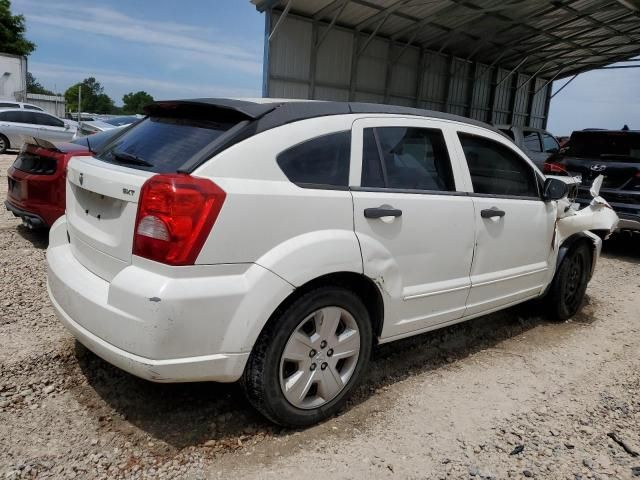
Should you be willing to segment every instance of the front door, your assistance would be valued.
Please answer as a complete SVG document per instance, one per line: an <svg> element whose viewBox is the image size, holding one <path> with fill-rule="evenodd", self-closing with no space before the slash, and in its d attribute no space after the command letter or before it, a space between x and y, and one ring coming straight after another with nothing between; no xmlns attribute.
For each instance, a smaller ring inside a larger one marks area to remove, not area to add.
<svg viewBox="0 0 640 480"><path fill-rule="evenodd" d="M462 318L470 286L469 272L473 255L474 233L474 207L471 197L459 192L461 165L452 164L445 138L447 134L441 122L417 119L368 118L356 121L353 128L350 183L354 202L354 226L361 248L365 275L373 279L382 290L385 303L385 320L382 336L385 340Z"/></svg>
<svg viewBox="0 0 640 480"><path fill-rule="evenodd" d="M541 200L541 179L529 162L510 146L508 141L495 134L495 140L469 127L458 131L458 137L463 155L467 163L473 192L472 197L475 208L476 248L471 273L471 289L465 315L474 315L494 310L539 295L545 285L552 258L552 242L556 216L556 204Z"/></svg>

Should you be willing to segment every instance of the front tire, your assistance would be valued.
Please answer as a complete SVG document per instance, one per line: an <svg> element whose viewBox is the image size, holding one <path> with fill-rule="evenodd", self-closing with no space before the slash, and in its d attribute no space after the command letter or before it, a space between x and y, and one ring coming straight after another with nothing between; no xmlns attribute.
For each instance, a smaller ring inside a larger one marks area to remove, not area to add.
<svg viewBox="0 0 640 480"><path fill-rule="evenodd" d="M372 343L372 330L368 311L358 296L350 290L334 287L321 287L306 293L295 301L265 327L256 344L246 366L242 381L243 387L250 403L267 418L278 424L289 427L305 427L319 422L333 415L340 410L363 375L370 358Z"/></svg>
<svg viewBox="0 0 640 480"><path fill-rule="evenodd" d="M581 243L569 251L563 260L555 276L548 298L548 310L550 315L557 320L566 320L576 314L582 304L589 280L590 276L592 259L590 248L583 243Z"/></svg>
<svg viewBox="0 0 640 480"><path fill-rule="evenodd" d="M0 154L2 154L6 153L7 149L11 147L8 140L4 135L0 134Z"/></svg>

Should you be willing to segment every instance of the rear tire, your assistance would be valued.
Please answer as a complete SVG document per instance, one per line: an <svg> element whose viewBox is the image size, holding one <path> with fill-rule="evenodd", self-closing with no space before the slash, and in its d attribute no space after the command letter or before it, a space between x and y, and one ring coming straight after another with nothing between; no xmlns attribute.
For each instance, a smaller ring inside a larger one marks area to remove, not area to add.
<svg viewBox="0 0 640 480"><path fill-rule="evenodd" d="M303 427L315 424L333 415L340 410L363 375L369 361L372 345L372 330L368 311L359 297L353 291L336 287L320 287L305 294L296 300L265 327L250 356L241 382L249 402L268 419L280 425L290 427Z"/></svg>
<svg viewBox="0 0 640 480"><path fill-rule="evenodd" d="M584 243L580 243L574 247L567 253L555 275L547 300L547 307L549 315L553 318L559 320L566 320L576 314L582 304L590 276L592 260L592 256L590 248Z"/></svg>
<svg viewBox="0 0 640 480"><path fill-rule="evenodd" d="M0 154L4 154L10 146L8 139L3 135L0 134Z"/></svg>

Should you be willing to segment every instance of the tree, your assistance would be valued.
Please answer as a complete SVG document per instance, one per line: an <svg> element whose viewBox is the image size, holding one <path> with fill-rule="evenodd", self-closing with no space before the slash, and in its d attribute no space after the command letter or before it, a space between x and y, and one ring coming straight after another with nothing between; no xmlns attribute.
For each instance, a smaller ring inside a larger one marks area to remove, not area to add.
<svg viewBox="0 0 640 480"><path fill-rule="evenodd" d="M111 113L114 107L114 102L108 95L104 93L104 88L93 76L85 79L81 82L71 86L66 90L64 95L68 111L75 112L78 110L78 91L81 86L81 106L80 110L83 112L100 113Z"/></svg>
<svg viewBox="0 0 640 480"><path fill-rule="evenodd" d="M25 20L23 15L11 15L11 5L10 0L0 0L0 52L23 56L28 56L36 47L36 45L24 38L25 28Z"/></svg>
<svg viewBox="0 0 640 480"><path fill-rule="evenodd" d="M153 102L155 100L151 95L144 91L139 91L135 93L131 92L123 96L123 107L122 112L128 114L139 114L143 113L143 107L148 104Z"/></svg>
<svg viewBox="0 0 640 480"><path fill-rule="evenodd" d="M30 93L48 95L55 95L55 93L47 89L39 83L33 75L28 71L26 76L27 86L27 92Z"/></svg>

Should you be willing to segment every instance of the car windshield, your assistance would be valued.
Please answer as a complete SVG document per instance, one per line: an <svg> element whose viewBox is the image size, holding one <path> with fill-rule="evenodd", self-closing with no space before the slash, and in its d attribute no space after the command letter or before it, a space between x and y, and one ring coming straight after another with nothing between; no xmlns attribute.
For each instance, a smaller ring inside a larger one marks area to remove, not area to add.
<svg viewBox="0 0 640 480"><path fill-rule="evenodd" d="M585 131L581 132L574 132L571 137L568 146L567 154L579 157L591 157L605 160L632 161L636 161L640 160L640 132L614 132L592 131Z"/></svg>
<svg viewBox="0 0 640 480"><path fill-rule="evenodd" d="M128 125L137 121L139 117L131 116L127 116L123 117L117 117L109 119L103 120L102 121L111 125L116 126L121 126Z"/></svg>
<svg viewBox="0 0 640 480"><path fill-rule="evenodd" d="M106 148L97 158L112 163L122 163L120 159L125 155L141 159L151 166L127 164L132 168L139 168L159 173L168 173L175 172L190 159L198 154L234 125L229 123L221 123L183 118L147 117L110 144Z"/></svg>

